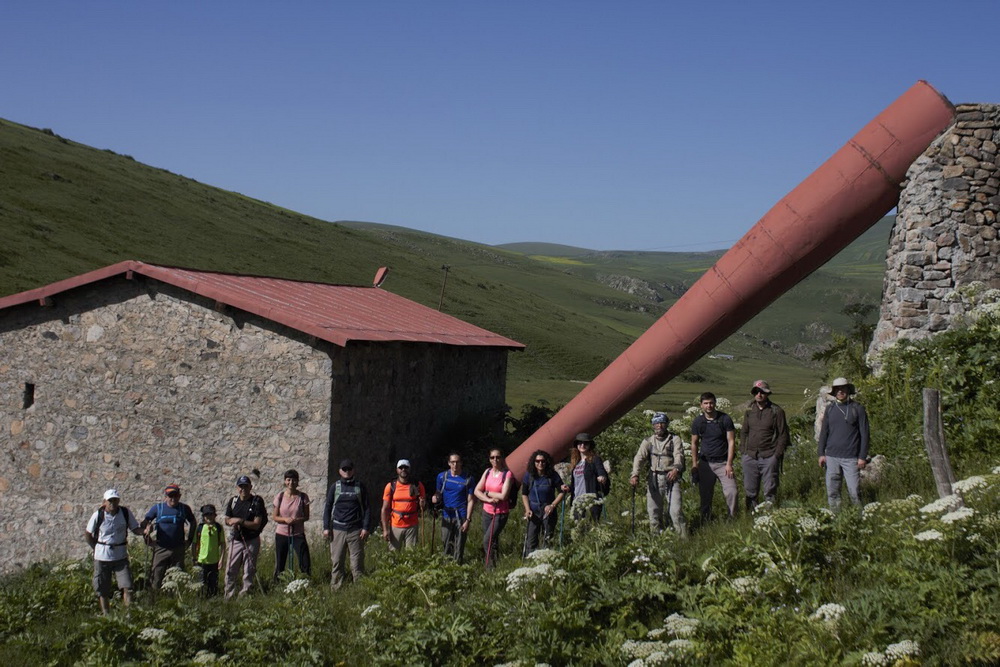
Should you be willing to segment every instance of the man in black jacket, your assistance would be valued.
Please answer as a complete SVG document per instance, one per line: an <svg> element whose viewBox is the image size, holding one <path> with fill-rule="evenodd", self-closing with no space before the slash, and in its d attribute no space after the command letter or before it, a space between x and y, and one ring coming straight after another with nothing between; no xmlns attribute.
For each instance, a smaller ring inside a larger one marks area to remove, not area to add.
<svg viewBox="0 0 1000 667"><path fill-rule="evenodd" d="M323 519L324 536L330 540L330 549L332 566L331 581L331 588L338 589L343 584L345 552L349 551L351 568L354 582L364 575L364 545L370 531L371 520L368 495L365 485L354 477L354 463L349 459L343 459L339 467L339 479L329 488L326 498Z"/></svg>

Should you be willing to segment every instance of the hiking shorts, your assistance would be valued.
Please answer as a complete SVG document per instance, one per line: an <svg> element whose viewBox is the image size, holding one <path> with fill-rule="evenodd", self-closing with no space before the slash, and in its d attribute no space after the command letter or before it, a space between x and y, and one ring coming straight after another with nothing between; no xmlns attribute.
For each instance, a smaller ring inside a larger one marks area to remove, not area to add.
<svg viewBox="0 0 1000 667"><path fill-rule="evenodd" d="M114 592L111 585L111 578L114 573L118 589L131 589L133 586L129 564L127 559L112 561L94 561L93 587L98 596L110 599Z"/></svg>

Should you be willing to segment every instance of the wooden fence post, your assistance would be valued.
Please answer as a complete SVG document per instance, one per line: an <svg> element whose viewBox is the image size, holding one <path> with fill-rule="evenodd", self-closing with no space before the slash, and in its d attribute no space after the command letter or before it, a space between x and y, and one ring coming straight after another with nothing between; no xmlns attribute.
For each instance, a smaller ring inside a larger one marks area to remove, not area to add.
<svg viewBox="0 0 1000 667"><path fill-rule="evenodd" d="M941 413L940 391L932 388L923 388L923 431L925 444L939 496L944 497L952 494L952 484L956 481L950 463L945 443Z"/></svg>

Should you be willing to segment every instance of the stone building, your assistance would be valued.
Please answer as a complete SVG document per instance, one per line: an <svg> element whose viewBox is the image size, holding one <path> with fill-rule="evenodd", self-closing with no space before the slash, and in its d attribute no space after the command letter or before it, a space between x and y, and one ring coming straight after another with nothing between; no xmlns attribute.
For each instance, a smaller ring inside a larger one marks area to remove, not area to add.
<svg viewBox="0 0 1000 667"><path fill-rule="evenodd" d="M377 288L332 285L194 271L128 261L0 300L0 569L10 569L38 559L85 554L81 530L107 487L117 487L125 504L137 514L161 499L165 484L178 482L189 505L221 504L234 493L236 477L249 473L268 504L281 487L283 470L294 467L302 475L302 488L315 499L311 530L320 527L323 496L341 458L353 458L374 496L394 473L396 458L411 457L418 474L442 463L428 460L428 452L440 452L463 427L498 431L503 423L507 353L523 345Z"/></svg>
<svg viewBox="0 0 1000 667"><path fill-rule="evenodd" d="M957 106L956 122L932 143L910 168L899 201L896 221L889 243L880 318L869 353L876 360L878 352L899 339L920 339L944 330L961 321L967 306L948 296L957 288L978 281L991 288L1000 288L1000 172L998 150L1000 143L1000 104L966 104Z"/></svg>

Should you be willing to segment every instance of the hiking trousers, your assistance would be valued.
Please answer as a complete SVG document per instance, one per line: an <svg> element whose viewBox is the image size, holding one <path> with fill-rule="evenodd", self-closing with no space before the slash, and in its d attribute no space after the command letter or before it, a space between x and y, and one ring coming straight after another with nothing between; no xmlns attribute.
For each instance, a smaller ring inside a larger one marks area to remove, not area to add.
<svg viewBox="0 0 1000 667"><path fill-rule="evenodd" d="M712 518L712 506L716 480L721 484L730 519L734 518L737 510L737 499L738 493L735 478L728 478L725 473L726 461L716 462L710 462L704 459L700 459L698 468L699 476L699 486L701 513L704 522Z"/></svg>
<svg viewBox="0 0 1000 667"><path fill-rule="evenodd" d="M483 514L483 530L484 532L483 543L486 567L491 568L494 566L499 556L499 544L500 536L506 524L509 517L509 512L502 513L490 514L484 511Z"/></svg>
<svg viewBox="0 0 1000 667"><path fill-rule="evenodd" d="M461 526L464 520L459 517L442 517L441 529L441 538L445 555L453 558L460 563L463 561L464 551L468 533L461 531Z"/></svg>
<svg viewBox="0 0 1000 667"><path fill-rule="evenodd" d="M151 570L151 584L153 590L159 590L162 584L166 571L172 567L178 567L184 570L184 559L186 551L185 544L175 547L163 547L159 545L152 545L153 552Z"/></svg>
<svg viewBox="0 0 1000 667"><path fill-rule="evenodd" d="M342 530L334 529L330 531L331 538L330 549L332 567L331 576L331 588L335 590L341 587L345 578L344 567L347 553L350 553L350 566L353 579L356 583L365 573L364 560L364 542L360 536L361 528L351 530Z"/></svg>
<svg viewBox="0 0 1000 667"><path fill-rule="evenodd" d="M837 510L841 503L841 489L842 481L846 483L847 489L852 503L856 505L860 504L859 490L860 474L857 457L841 458L826 456L826 482L828 502L831 509Z"/></svg>
<svg viewBox="0 0 1000 667"><path fill-rule="evenodd" d="M543 517L541 513L532 512L532 516L528 518L526 530L525 546L523 558L534 551L539 548L549 548L556 526L558 515L558 511L554 508L547 517Z"/></svg>
<svg viewBox="0 0 1000 667"><path fill-rule="evenodd" d="M240 570L242 569L242 586L239 592L240 596L248 594L252 587L254 577L256 573L258 556L260 551L260 536L248 539L231 538L229 544L229 551L225 581L225 598L230 599L236 594L239 583Z"/></svg>
<svg viewBox="0 0 1000 667"><path fill-rule="evenodd" d="M200 570L202 583L204 588L203 592L206 597L211 597L218 594L219 563L196 563Z"/></svg>
<svg viewBox="0 0 1000 667"><path fill-rule="evenodd" d="M755 458L745 454L742 457L743 483L748 512L756 508L758 495L763 481L763 488L764 500L768 502L775 502L778 485L778 469L779 465L777 454L764 458Z"/></svg>
<svg viewBox="0 0 1000 667"><path fill-rule="evenodd" d="M682 510L680 476L673 482L668 481L666 473L651 473L648 478L647 491L647 510L651 530L657 534L667 527L664 512L665 505L675 532L682 537L687 536L687 530Z"/></svg>
<svg viewBox="0 0 1000 667"><path fill-rule="evenodd" d="M390 531L388 547L390 551L400 550L406 547L415 547L418 545L419 529L419 524L408 527L402 527L390 526Z"/></svg>
<svg viewBox="0 0 1000 667"><path fill-rule="evenodd" d="M307 576L311 575L311 560L308 545L305 534L287 536L275 533L275 566L274 579L277 579L281 572L285 570L290 551L294 554L293 566L297 563L297 568Z"/></svg>

